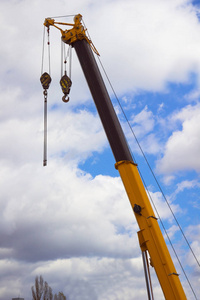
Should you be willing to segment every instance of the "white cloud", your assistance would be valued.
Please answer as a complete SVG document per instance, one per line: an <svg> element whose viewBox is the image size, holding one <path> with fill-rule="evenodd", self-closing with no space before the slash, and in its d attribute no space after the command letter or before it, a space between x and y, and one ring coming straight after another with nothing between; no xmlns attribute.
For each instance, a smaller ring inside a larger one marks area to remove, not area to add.
<svg viewBox="0 0 200 300"><path fill-rule="evenodd" d="M194 9L187 1L165 1L151 0L151 5L145 0L139 1L115 1L115 5L110 1L101 2L91 5L90 1L72 3L60 1L55 5L55 1L41 2L36 0L30 4L24 1L5 1L1 3L2 12L1 21L2 44L1 55L4 59L1 69L6 73L6 78L10 78L15 83L23 79L26 84L33 86L38 77L41 65L42 35L43 30L42 25L44 19L48 16L62 15L60 11L71 14L80 12L83 16L94 43L102 56L102 60L106 67L113 83L119 93L136 88L154 90L161 90L166 87L167 81L183 82L187 80L190 73L195 72L199 73L200 67L200 61L198 53L200 43L198 18ZM56 71L60 66L60 32L52 27L51 34L52 79L58 81L60 73ZM74 57L73 72L73 91L74 99L78 97L77 89L85 101L89 94L85 91L86 87L78 64ZM18 71L12 68L17 65ZM128 10L131 17L127 17ZM20 14L15 13L20 10ZM106 10L104 6L106 2ZM20 73L20 77L16 71Z"/></svg>
<svg viewBox="0 0 200 300"><path fill-rule="evenodd" d="M141 112L134 116L132 118L131 124L133 125L133 129L137 137L143 136L148 133L152 131L154 127L155 123L153 115L151 111L149 111L147 106L145 106L145 107Z"/></svg>
<svg viewBox="0 0 200 300"><path fill-rule="evenodd" d="M142 149L144 149L145 153L151 154L155 154L154 155L160 152L161 146L161 145L158 138L157 138L155 134L149 134L149 135L145 137L141 143Z"/></svg>
<svg viewBox="0 0 200 300"><path fill-rule="evenodd" d="M100 12L102 17L98 19L100 29L103 25L101 19L105 19L103 30L98 32L98 36L92 32L92 36L97 40L97 47L101 54L101 49L105 50L107 57L102 56L108 66L116 87L126 90L137 88L153 90L161 90L165 88L167 81L184 82L187 80L190 72L199 70L199 59L198 52L200 40L198 35L199 27L198 20L194 10L191 5L186 5L186 1L151 1L151 5L148 5L147 1L128 1L123 5L117 1L114 8L105 10ZM107 29L112 23L112 28L118 29L113 31ZM112 67L110 61L110 56L115 63ZM122 77L127 79L122 85ZM127 17L127 10L129 11L131 17ZM123 70L123 77L121 71L121 70Z"/></svg>
<svg viewBox="0 0 200 300"><path fill-rule="evenodd" d="M10 172L10 168L6 168L2 169L2 176L6 174L5 179L1 183L1 201L2 205L1 226L2 247L13 251L13 257L23 260L32 261L54 259L58 257L62 257L90 255L98 254L104 256L120 256L129 257L135 247L132 242L132 237L133 232L137 227L127 199L124 199L124 191L119 178L115 178L99 176L93 179L89 175L79 176L76 169L59 165L59 171L55 172L55 165L51 163L49 167L45 169L38 167L34 171L32 165L23 166L14 172ZM11 182L12 189L8 189Z"/></svg>
<svg viewBox="0 0 200 300"><path fill-rule="evenodd" d="M200 44L199 25L194 9L185 1L114 1L101 1L97 3L90 1L37 0L29 1L10 0L0 2L0 27L1 41L0 56L1 62L0 85L0 135L1 143L0 150L1 162L0 231L1 238L0 259L0 299L7 300L20 294L27 299L31 299L30 289L35 277L41 272L55 291L63 289L76 300L86 298L114 300L119 299L144 299L146 295L138 242L136 232L138 228L123 188L119 179L101 175L94 178L78 168L78 163L90 157L94 151L100 153L108 146L98 117L93 113L77 107L92 100L75 54L73 55L72 76L73 83L69 104L65 105L61 102L62 93L59 86L60 74L60 33L55 29L51 28L51 63L52 81L48 96L48 144L49 164L47 168L42 168L43 108L43 95L39 80L41 64L43 22L45 17L66 14L82 13L94 43L99 52L118 94L122 95L127 91L135 92L140 89L154 91L165 89L168 81L185 82L191 72L199 73L200 58L198 49ZM156 121L150 110L145 108L134 120L137 125L138 134L149 136L147 146L154 154L158 149L158 142L152 132ZM183 122L183 130L176 134L188 136L198 118L198 109L187 108L174 119ZM156 197L165 219L170 215L164 210L159 193ZM157 298L161 299L161 291L156 292ZM200 132L196 131L194 137Z"/></svg>
<svg viewBox="0 0 200 300"><path fill-rule="evenodd" d="M56 114L53 110L49 117L49 148L50 156L60 156L61 153L67 159L72 161L74 159L80 161L84 161L94 151L101 152L107 145L107 140L98 116L93 114L89 111L81 110L75 113L69 110L65 115L59 111Z"/></svg>
<svg viewBox="0 0 200 300"><path fill-rule="evenodd" d="M152 111L148 109L148 108L147 104L139 113L131 116L131 121L130 119L129 123L132 129L130 131L130 127L126 124L123 124L125 135L128 137L129 143L133 152L141 153L138 148L138 147L135 142L135 136L141 147L144 152L150 154L154 154L154 155L160 152L162 146L161 145L160 141L155 132L155 127L160 121L158 117L154 115Z"/></svg>
<svg viewBox="0 0 200 300"><path fill-rule="evenodd" d="M189 102L196 101L197 103L200 97L200 89L198 88L194 90L193 90L188 94L185 95L185 99Z"/></svg>
<svg viewBox="0 0 200 300"><path fill-rule="evenodd" d="M185 256L185 260L187 261L187 265L191 267L192 271L192 275L194 276L194 285L197 291L199 286L200 280L199 281L200 273L199 267L200 261L200 257L199 252L200 254L200 225L198 224L194 225L192 225L187 228L186 235L190 243L191 248L194 254L195 255L193 255L191 251L188 251ZM198 260L198 265L197 263Z"/></svg>
<svg viewBox="0 0 200 300"><path fill-rule="evenodd" d="M155 211L156 216L161 219L170 222L170 223L174 221L173 218L171 211L172 210L175 213L173 214L179 213L183 212L182 211L179 205L175 204L172 203L170 199L167 199L168 202L171 208L172 209L170 210L168 205L167 203L160 192L153 192L149 191L150 197L151 198L153 203L153 207L156 207L157 212ZM169 198L168 196L167 198ZM158 211L158 215L157 213Z"/></svg>
<svg viewBox="0 0 200 300"><path fill-rule="evenodd" d="M164 176L164 178L162 180L164 184L168 186L169 185L174 181L175 177L174 175L169 176L171 175L167 176Z"/></svg>
<svg viewBox="0 0 200 300"><path fill-rule="evenodd" d="M97 257L89 258L80 257L46 262L42 264L33 264L25 265L21 261L21 270L19 264L15 262L10 262L9 267L10 271L12 270L13 277L15 280L15 285L13 291L18 294L26 293L29 297L28 299L31 299L31 293L24 284L24 280L28 283L30 287L34 284L34 277L37 275L42 273L45 280L51 285L54 293L60 291L60 287L62 286L62 290L68 297L76 300L85 299L98 299L100 298L108 300L116 299L120 297L120 299L143 299L147 296L147 292L142 287L145 283L142 264L141 257L136 257L132 259L121 260L123 259L103 258L101 259ZM155 292L155 296L162 300L162 293L159 288ZM9 273L4 271L5 279L9 280ZM2 261L1 267L6 267L6 262ZM25 269L26 267L30 273L26 274ZM9 290L6 295L10 295ZM0 289L2 292L1 285L0 283ZM21 277L18 276L20 272Z"/></svg>
<svg viewBox="0 0 200 300"><path fill-rule="evenodd" d="M100 122L99 118L88 111L81 110L83 111L74 112L70 109L65 113L61 112L58 110L51 110L48 114L48 151L49 161L53 156L58 158L61 156L69 160L82 161L91 155L92 151L101 152L107 145L106 137ZM5 111L5 115L2 117L0 131L1 145L0 149L1 161L13 162L13 164L30 163L34 161L38 162L42 160L43 130L43 114L33 110L32 114L28 119L26 112L27 109L26 103L24 108L22 108L23 104L19 102L19 106L16 110L15 115L9 115L9 106L2 104L2 115Z"/></svg>
<svg viewBox="0 0 200 300"><path fill-rule="evenodd" d="M175 192L175 194L180 193L178 192L183 192L185 188L186 189L190 189L197 186L198 187L200 187L200 183L196 180L188 181L190 180L185 180L181 182L182 183L177 184L177 188Z"/></svg>
<svg viewBox="0 0 200 300"><path fill-rule="evenodd" d="M177 225L173 225L167 230L167 234L171 241L173 240L171 239L173 239L175 234L176 234L177 231L179 231L179 227Z"/></svg>
<svg viewBox="0 0 200 300"><path fill-rule="evenodd" d="M199 138L200 134L200 127L198 126L200 117L200 109L198 104L190 107L190 105L184 108L179 112L173 115L172 122L181 122L182 126L181 130L174 131L168 140L165 147L164 154L163 158L157 162L157 170L162 173L169 174L175 171L190 170L194 170L199 172L200 168L200 161L199 156L200 142Z"/></svg>

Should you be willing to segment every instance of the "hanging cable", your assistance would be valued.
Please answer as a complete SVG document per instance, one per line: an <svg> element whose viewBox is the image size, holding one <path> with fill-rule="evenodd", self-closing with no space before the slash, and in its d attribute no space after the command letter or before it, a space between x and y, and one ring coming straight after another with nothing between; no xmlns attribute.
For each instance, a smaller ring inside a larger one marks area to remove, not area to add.
<svg viewBox="0 0 200 300"><path fill-rule="evenodd" d="M46 166L47 164L47 92L45 89L44 94L44 142L43 157L43 166Z"/></svg>
<svg viewBox="0 0 200 300"><path fill-rule="evenodd" d="M69 49L69 76L71 79L72 74L71 76L72 71L71 73L72 67L72 47L70 44Z"/></svg>
<svg viewBox="0 0 200 300"><path fill-rule="evenodd" d="M44 90L43 92L44 98L44 136L43 155L43 166L46 166L47 164L47 94L48 96L47 89L48 89L51 82L51 77L49 76L51 75L46 72L43 73L44 64L45 40L45 29L44 27L43 41L42 54L41 73L40 81ZM50 43L49 32L49 28L48 26L47 31L48 39L47 37L48 51L48 57L49 73L50 73Z"/></svg>
<svg viewBox="0 0 200 300"><path fill-rule="evenodd" d="M63 61L64 53L63 55L64 49L64 43L61 39L61 78L63 75Z"/></svg>
<svg viewBox="0 0 200 300"><path fill-rule="evenodd" d="M45 38L45 25L43 31L43 36L42 51L42 56L41 71L41 76L43 72L44 58L44 52Z"/></svg>
<svg viewBox="0 0 200 300"><path fill-rule="evenodd" d="M47 39L48 49L48 60L49 64L48 62L49 68L49 75L51 75L51 71L50 58L50 33L49 35L50 31L50 27L48 27L47 30L47 37L48 41Z"/></svg>

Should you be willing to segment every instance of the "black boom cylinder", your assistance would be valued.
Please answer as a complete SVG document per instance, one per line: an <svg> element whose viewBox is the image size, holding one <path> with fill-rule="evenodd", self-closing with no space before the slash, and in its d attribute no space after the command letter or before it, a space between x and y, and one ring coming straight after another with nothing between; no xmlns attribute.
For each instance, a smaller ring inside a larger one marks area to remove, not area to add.
<svg viewBox="0 0 200 300"><path fill-rule="evenodd" d="M113 153L115 158L116 162L122 161L124 160L133 161L133 159L123 132L120 124L114 109L100 72L89 43L85 40L79 40L74 43L73 46L75 49L90 90L98 112L105 131Z"/></svg>

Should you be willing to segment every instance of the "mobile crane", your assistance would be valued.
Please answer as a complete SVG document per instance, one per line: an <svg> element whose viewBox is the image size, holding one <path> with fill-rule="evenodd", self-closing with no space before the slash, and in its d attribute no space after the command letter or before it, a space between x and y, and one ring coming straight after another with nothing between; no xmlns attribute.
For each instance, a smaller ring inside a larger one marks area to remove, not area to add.
<svg viewBox="0 0 200 300"><path fill-rule="evenodd" d="M187 299L178 275L169 252L157 220L138 171L137 165L134 161L131 154L125 137L109 96L97 64L93 52L98 53L91 40L87 37L85 28L82 24L82 16L79 14L74 17L74 24L55 22L55 20L50 18L45 19L44 24L46 27L53 26L59 29L61 33L61 38L63 42L72 46L76 52L94 101L101 120L116 162L115 167L119 172L139 227L138 237L143 259L149 300L154 298L148 280L148 266L147 251L150 257L151 264L154 268L161 286L165 299L170 300L182 300ZM57 25L67 25L73 27L68 30L63 30ZM67 87L68 81L63 84Z"/></svg>

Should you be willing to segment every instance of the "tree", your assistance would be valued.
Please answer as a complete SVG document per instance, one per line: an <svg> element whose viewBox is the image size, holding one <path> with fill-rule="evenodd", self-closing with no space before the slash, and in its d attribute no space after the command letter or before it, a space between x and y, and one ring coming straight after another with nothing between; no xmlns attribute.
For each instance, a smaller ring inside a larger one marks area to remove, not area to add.
<svg viewBox="0 0 200 300"><path fill-rule="evenodd" d="M44 282L42 277L40 274L40 277L36 276L35 281L35 288L33 285L31 289L32 291L33 300L41 300L42 295L44 290Z"/></svg>
<svg viewBox="0 0 200 300"><path fill-rule="evenodd" d="M54 300L67 300L65 295L61 292L59 292L58 296L56 293L54 296Z"/></svg>
<svg viewBox="0 0 200 300"><path fill-rule="evenodd" d="M45 280L44 290L43 295L43 300L53 300L53 296L52 289Z"/></svg>
<svg viewBox="0 0 200 300"><path fill-rule="evenodd" d="M36 276L35 281L35 286L32 286L31 291L32 289L32 294L33 300L67 300L65 295L61 292L60 291L58 295L56 294L53 296L52 288L50 287L46 281L44 282L43 278L40 274L40 277Z"/></svg>

